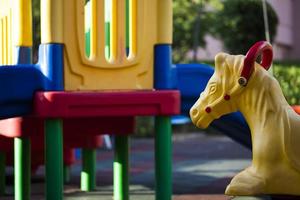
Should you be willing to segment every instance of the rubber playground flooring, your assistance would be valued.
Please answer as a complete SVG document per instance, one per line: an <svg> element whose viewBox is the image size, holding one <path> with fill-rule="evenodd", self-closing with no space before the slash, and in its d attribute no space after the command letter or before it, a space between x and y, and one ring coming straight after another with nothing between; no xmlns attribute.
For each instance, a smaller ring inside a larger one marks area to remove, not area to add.
<svg viewBox="0 0 300 200"><path fill-rule="evenodd" d="M219 135L212 136L201 133L187 134L174 135L173 140L173 200L228 200L233 198L223 195L226 186L234 175L250 164L251 160L251 152L225 136ZM130 200L155 200L154 189L154 140L149 138L145 139L131 138L130 143ZM112 192L113 188L112 184L113 150L99 149L97 153L97 190L90 192L81 192L79 189L81 162L77 161L72 167L71 172L71 182L64 187L64 200L113 200ZM43 182L44 168L40 167L37 173L32 179L32 200L40 200L44 199L44 186ZM5 197L0 197L0 199L7 200L13 199L13 189L11 177L7 181L9 185L7 189ZM268 197L236 197L237 200L272 199Z"/></svg>

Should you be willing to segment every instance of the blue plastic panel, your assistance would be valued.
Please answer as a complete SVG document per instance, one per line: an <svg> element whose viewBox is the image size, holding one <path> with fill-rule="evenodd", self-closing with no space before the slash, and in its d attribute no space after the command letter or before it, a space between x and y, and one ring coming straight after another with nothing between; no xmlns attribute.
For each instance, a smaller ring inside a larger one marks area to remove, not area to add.
<svg viewBox="0 0 300 200"><path fill-rule="evenodd" d="M31 63L32 57L32 51L30 47L15 47L14 50L15 59L14 62L16 64L31 64L32 62Z"/></svg>
<svg viewBox="0 0 300 200"><path fill-rule="evenodd" d="M176 68L172 63L171 53L172 53L171 49L171 45L166 44L162 44L160 45L156 45L154 49L154 88L157 89L172 89L176 88Z"/></svg>
<svg viewBox="0 0 300 200"><path fill-rule="evenodd" d="M29 114L31 112L33 103L33 98L35 91L56 90L63 90L63 45L59 44L45 44L40 46L39 55L39 62L36 64L27 64L31 62L31 50L27 47L18 47L15 49L16 53L16 60L17 65L5 66L0 66L0 117L1 119Z"/></svg>
<svg viewBox="0 0 300 200"><path fill-rule="evenodd" d="M39 48L39 61L37 65L37 66L43 74L45 78L44 81L44 89L47 91L53 91L62 90L64 89L63 74L63 45L61 44L41 44Z"/></svg>
<svg viewBox="0 0 300 200"><path fill-rule="evenodd" d="M43 76L41 72L33 65L26 64L28 65L3 66L0 66L0 118L9 117L26 114L30 112L32 107L33 102L32 101L35 90L43 90Z"/></svg>
<svg viewBox="0 0 300 200"><path fill-rule="evenodd" d="M181 112L187 114L188 114L190 109L195 102L198 98L200 94L205 88L208 81L213 74L214 73L214 69L210 66L205 64L176 64L176 71L177 69L176 78L177 88L180 92L181 94Z"/></svg>

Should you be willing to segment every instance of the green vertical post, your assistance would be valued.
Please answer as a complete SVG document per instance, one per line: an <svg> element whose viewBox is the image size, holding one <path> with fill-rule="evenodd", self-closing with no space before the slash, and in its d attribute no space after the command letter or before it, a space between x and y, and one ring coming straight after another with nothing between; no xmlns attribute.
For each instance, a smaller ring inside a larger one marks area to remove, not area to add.
<svg viewBox="0 0 300 200"><path fill-rule="evenodd" d="M170 117L166 116L157 116L155 119L155 165L156 185L155 183L156 191L156 200L171 200L172 196L172 145L171 128L171 124Z"/></svg>
<svg viewBox="0 0 300 200"><path fill-rule="evenodd" d="M63 200L63 144L62 125L62 121L59 119L45 119L45 154L46 188L46 200Z"/></svg>
<svg viewBox="0 0 300 200"><path fill-rule="evenodd" d="M68 165L64 165L63 170L63 180L65 184L68 184L70 181L70 166Z"/></svg>
<svg viewBox="0 0 300 200"><path fill-rule="evenodd" d="M81 182L81 190L84 191L90 191L95 189L96 187L96 149L82 149L82 163Z"/></svg>
<svg viewBox="0 0 300 200"><path fill-rule="evenodd" d="M6 180L5 169L6 160L6 156L4 152L0 152L0 196L3 196L5 193L5 184Z"/></svg>
<svg viewBox="0 0 300 200"><path fill-rule="evenodd" d="M31 167L31 163L30 159L31 155L30 146L30 139L28 138L15 138L14 141L14 167L15 195L15 200L29 200L30 198L30 189Z"/></svg>
<svg viewBox="0 0 300 200"><path fill-rule="evenodd" d="M128 158L129 150L128 146L129 142L129 137L127 136L116 136L115 139L115 144L114 165L114 173L113 177L114 183L114 200L129 200L129 177L128 168L129 162Z"/></svg>

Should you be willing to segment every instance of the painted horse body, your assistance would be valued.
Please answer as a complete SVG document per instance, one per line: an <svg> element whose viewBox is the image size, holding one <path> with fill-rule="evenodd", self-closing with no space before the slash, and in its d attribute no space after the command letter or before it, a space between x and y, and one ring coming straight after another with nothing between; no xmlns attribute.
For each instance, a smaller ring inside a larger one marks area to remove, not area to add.
<svg viewBox="0 0 300 200"><path fill-rule="evenodd" d="M225 114L239 110L244 116L251 130L252 146L253 157L251 166L236 175L228 186L225 193L229 195L279 194L300 195L300 118L289 105L283 95L280 87L276 79L271 76L267 71L257 63L255 63L249 79L246 86L241 86L238 81L243 69L244 61L245 57L240 55L236 56L220 53L215 58L216 69L214 74L208 83L206 88L201 94L198 100L191 109L190 113L193 123L202 128L206 128L213 120Z"/></svg>

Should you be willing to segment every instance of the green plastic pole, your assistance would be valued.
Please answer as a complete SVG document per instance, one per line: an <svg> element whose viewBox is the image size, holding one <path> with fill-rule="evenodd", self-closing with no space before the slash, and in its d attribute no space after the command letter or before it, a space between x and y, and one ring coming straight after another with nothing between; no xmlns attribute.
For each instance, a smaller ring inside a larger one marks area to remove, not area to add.
<svg viewBox="0 0 300 200"><path fill-rule="evenodd" d="M3 196L5 193L5 181L6 183L5 179L6 181L5 171L6 157L4 152L0 152L0 196Z"/></svg>
<svg viewBox="0 0 300 200"><path fill-rule="evenodd" d="M46 119L45 122L45 153L46 187L46 200L63 200L63 146L62 125L62 121L59 119Z"/></svg>
<svg viewBox="0 0 300 200"><path fill-rule="evenodd" d="M14 141L14 166L15 194L15 200L29 200L30 198L30 188L31 168L31 163L30 159L31 155L30 146L30 139L28 138L15 138Z"/></svg>
<svg viewBox="0 0 300 200"><path fill-rule="evenodd" d="M156 200L171 200L172 194L172 157L171 124L170 117L166 116L157 116L155 119L155 165L156 185L155 183L156 191Z"/></svg>
<svg viewBox="0 0 300 200"><path fill-rule="evenodd" d="M114 200L128 200L129 198L129 182L128 175L129 177L128 170L128 165L129 161L128 160L128 154L129 150L128 147L129 140L128 136L116 136L115 139L115 145L114 166L114 195Z"/></svg>
<svg viewBox="0 0 300 200"><path fill-rule="evenodd" d="M70 181L70 166L66 165L64 165L63 172L63 180L65 184L68 184Z"/></svg>
<svg viewBox="0 0 300 200"><path fill-rule="evenodd" d="M82 163L81 182L81 190L84 191L88 191L95 190L96 186L96 149L82 149Z"/></svg>

